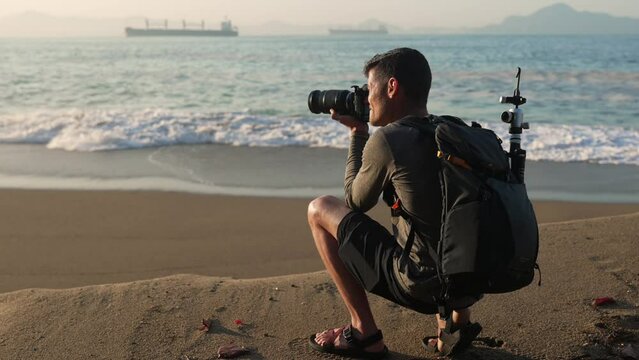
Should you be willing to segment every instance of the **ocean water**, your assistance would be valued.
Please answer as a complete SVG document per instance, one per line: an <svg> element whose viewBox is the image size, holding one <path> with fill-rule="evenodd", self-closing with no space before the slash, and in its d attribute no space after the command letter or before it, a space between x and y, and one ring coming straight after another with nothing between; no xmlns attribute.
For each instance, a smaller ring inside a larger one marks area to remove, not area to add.
<svg viewBox="0 0 639 360"><path fill-rule="evenodd" d="M307 95L313 89L345 89L366 81L361 71L364 62L376 53L400 46L414 47L427 55L434 75L428 110L436 114L451 114L489 126L508 142L507 125L499 121L500 114L509 107L498 103L499 96L513 94L516 68L522 67L521 92L529 101L523 108L531 129L524 134L523 144L530 160L624 166L632 169L639 165L639 36L519 36L425 35L419 36L349 37L247 37L210 39L188 38L129 39L125 38L67 39L0 39L0 150L13 155L0 165L0 175L8 179L18 176L75 177L80 170L45 172L41 154L53 153L61 169L70 169L79 157L109 159L115 153L134 154L139 148L175 154L173 162L192 163L184 146L226 145L238 150L244 146L263 148L345 149L349 143L346 129L324 116L308 112ZM138 165L124 166L123 174L144 179L135 169L147 167ZM213 186L211 178L188 178L184 181ZM165 164L147 157L151 167L166 168ZM313 188L312 175L305 181ZM98 172L86 176L108 176ZM186 175L193 170L185 168L181 170ZM149 169L148 177L158 175ZM287 188L286 181L276 187Z"/></svg>

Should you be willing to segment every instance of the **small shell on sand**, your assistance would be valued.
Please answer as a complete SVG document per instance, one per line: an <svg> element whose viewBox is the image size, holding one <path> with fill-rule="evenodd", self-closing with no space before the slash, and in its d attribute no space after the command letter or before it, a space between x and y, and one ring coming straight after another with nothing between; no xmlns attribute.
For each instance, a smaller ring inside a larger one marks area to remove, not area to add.
<svg viewBox="0 0 639 360"><path fill-rule="evenodd" d="M218 350L218 358L223 359L229 359L241 356L250 353L250 352L246 347L232 344L221 346Z"/></svg>

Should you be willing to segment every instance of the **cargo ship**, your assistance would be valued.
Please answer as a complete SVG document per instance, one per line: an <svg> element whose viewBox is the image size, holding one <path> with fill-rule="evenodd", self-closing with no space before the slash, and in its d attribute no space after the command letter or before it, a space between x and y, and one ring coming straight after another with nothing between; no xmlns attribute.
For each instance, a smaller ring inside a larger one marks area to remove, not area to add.
<svg viewBox="0 0 639 360"><path fill-rule="evenodd" d="M381 25L376 29L329 29L329 34L332 35L385 35L389 33L386 27Z"/></svg>
<svg viewBox="0 0 639 360"><path fill-rule="evenodd" d="M168 20L164 20L163 25L160 27L150 25L150 20L146 19L146 28L139 28L125 27L125 33L127 37L158 37L173 36L190 37L194 36L203 37L234 37L239 35L238 29L232 25L230 20L221 21L220 30L208 29L205 28L205 22L203 21L197 24L197 28L194 28L192 24L182 21L182 28L168 28Z"/></svg>

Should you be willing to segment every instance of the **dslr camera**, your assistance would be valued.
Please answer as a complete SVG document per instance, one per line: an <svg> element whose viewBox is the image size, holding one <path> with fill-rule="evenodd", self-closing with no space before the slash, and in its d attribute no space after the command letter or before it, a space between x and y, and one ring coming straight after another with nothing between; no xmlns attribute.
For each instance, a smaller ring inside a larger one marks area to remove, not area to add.
<svg viewBox="0 0 639 360"><path fill-rule="evenodd" d="M322 113L329 114L331 109L342 115L347 115L352 116L359 121L365 122L369 122L369 107L367 99L369 94L368 87L365 83L362 87L355 85L352 86L353 91L347 90L315 90L310 93L308 97L308 104L309 110L313 113L318 114Z"/></svg>

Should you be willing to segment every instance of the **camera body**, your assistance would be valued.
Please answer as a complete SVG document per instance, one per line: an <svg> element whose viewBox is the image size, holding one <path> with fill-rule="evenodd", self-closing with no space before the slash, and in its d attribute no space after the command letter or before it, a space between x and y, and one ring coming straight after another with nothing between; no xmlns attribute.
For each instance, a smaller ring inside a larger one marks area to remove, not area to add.
<svg viewBox="0 0 639 360"><path fill-rule="evenodd" d="M308 97L308 104L309 110L313 113L318 114L322 113L329 114L331 109L342 115L347 115L352 116L359 121L364 122L369 122L368 87L365 83L362 87L355 85L352 86L353 91L345 90L315 90L310 93Z"/></svg>

